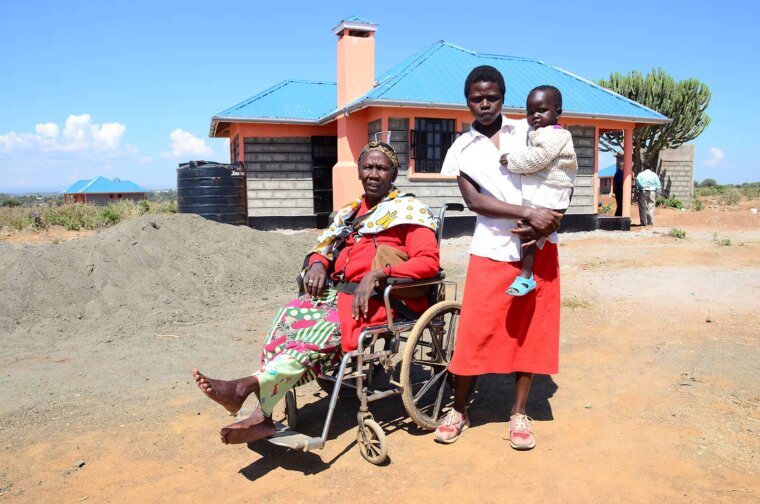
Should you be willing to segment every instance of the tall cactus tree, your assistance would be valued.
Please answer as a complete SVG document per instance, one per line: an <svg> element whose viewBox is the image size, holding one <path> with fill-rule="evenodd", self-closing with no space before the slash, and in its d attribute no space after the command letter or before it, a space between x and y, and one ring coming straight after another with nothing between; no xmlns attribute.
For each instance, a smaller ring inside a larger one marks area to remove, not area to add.
<svg viewBox="0 0 760 504"><path fill-rule="evenodd" d="M707 85L696 79L688 79L677 82L662 69L656 69L645 76L635 70L626 75L615 73L611 74L609 80L599 80L599 85L650 108L672 119L668 124L635 128L633 138L633 155L634 173L638 173L646 166L657 168L660 150L671 148L676 148L700 135L710 123L710 117L705 113L712 96ZM614 151L620 153L623 149L623 131L611 131L600 136L600 150L607 152Z"/></svg>

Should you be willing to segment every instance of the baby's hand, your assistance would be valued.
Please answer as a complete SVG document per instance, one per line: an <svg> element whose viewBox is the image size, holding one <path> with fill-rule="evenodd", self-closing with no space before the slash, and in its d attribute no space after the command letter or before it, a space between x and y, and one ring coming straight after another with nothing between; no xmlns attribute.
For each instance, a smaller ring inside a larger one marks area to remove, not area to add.
<svg viewBox="0 0 760 504"><path fill-rule="evenodd" d="M500 163L503 165L507 165L508 163L508 154L504 153L506 154L502 154L500 158Z"/></svg>

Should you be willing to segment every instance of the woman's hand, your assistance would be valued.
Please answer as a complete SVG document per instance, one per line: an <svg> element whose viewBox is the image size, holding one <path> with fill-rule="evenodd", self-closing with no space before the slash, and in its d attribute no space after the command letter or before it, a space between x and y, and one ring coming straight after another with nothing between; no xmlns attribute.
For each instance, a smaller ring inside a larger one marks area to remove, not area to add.
<svg viewBox="0 0 760 504"><path fill-rule="evenodd" d="M526 216L527 224L537 232L542 237L548 236L559 229L560 221L563 216L563 214L546 208L537 208L529 208Z"/></svg>
<svg viewBox="0 0 760 504"><path fill-rule="evenodd" d="M524 221L519 220L517 222L517 227L512 229L511 232L518 235L521 241L521 247L524 249L528 247L537 243L538 239L544 237L538 233L530 226Z"/></svg>
<svg viewBox="0 0 760 504"><path fill-rule="evenodd" d="M327 270L322 262L317 261L311 265L304 276L304 287L307 294L312 297L321 297L325 289L327 278Z"/></svg>
<svg viewBox="0 0 760 504"><path fill-rule="evenodd" d="M374 289L380 280L384 280L386 276L381 269L371 271L364 276L354 292L352 306L352 315L354 319L358 320L362 318L368 318L369 314L368 311L369 299L372 294Z"/></svg>

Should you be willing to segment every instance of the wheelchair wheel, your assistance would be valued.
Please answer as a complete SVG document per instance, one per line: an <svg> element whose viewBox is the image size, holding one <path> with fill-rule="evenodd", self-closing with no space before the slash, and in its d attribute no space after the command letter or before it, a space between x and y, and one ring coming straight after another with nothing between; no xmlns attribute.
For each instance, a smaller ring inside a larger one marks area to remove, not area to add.
<svg viewBox="0 0 760 504"><path fill-rule="evenodd" d="M461 303L449 300L440 302L429 308L416 323L407 340L401 364L400 381L403 387L402 398L404 406L409 416L419 427L429 430L435 429L444 407L451 402L452 396L448 367L453 352Z"/></svg>
<svg viewBox="0 0 760 504"><path fill-rule="evenodd" d="M286 393L285 398L285 412L287 424L290 429L294 431L297 429L297 406L296 402L295 393L291 390Z"/></svg>
<svg viewBox="0 0 760 504"><path fill-rule="evenodd" d="M376 465L380 465L386 460L388 453L388 446L386 437L382 428L378 423L371 419L363 419L360 424L357 431L357 442L362 456L369 462Z"/></svg>

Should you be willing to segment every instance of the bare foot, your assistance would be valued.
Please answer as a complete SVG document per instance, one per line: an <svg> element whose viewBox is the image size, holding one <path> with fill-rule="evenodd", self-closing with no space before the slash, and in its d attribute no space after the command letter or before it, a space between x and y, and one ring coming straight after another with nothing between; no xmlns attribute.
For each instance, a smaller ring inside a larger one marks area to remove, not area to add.
<svg viewBox="0 0 760 504"><path fill-rule="evenodd" d="M253 376L230 381L213 379L207 377L194 368L192 373L195 379L197 385L208 397L221 405L228 411L232 413L238 412L249 395L256 390L257 381Z"/></svg>
<svg viewBox="0 0 760 504"><path fill-rule="evenodd" d="M276 433L276 428L271 418L264 417L259 409L249 417L221 429L220 434L221 441L225 444L237 444L248 443L274 436Z"/></svg>

